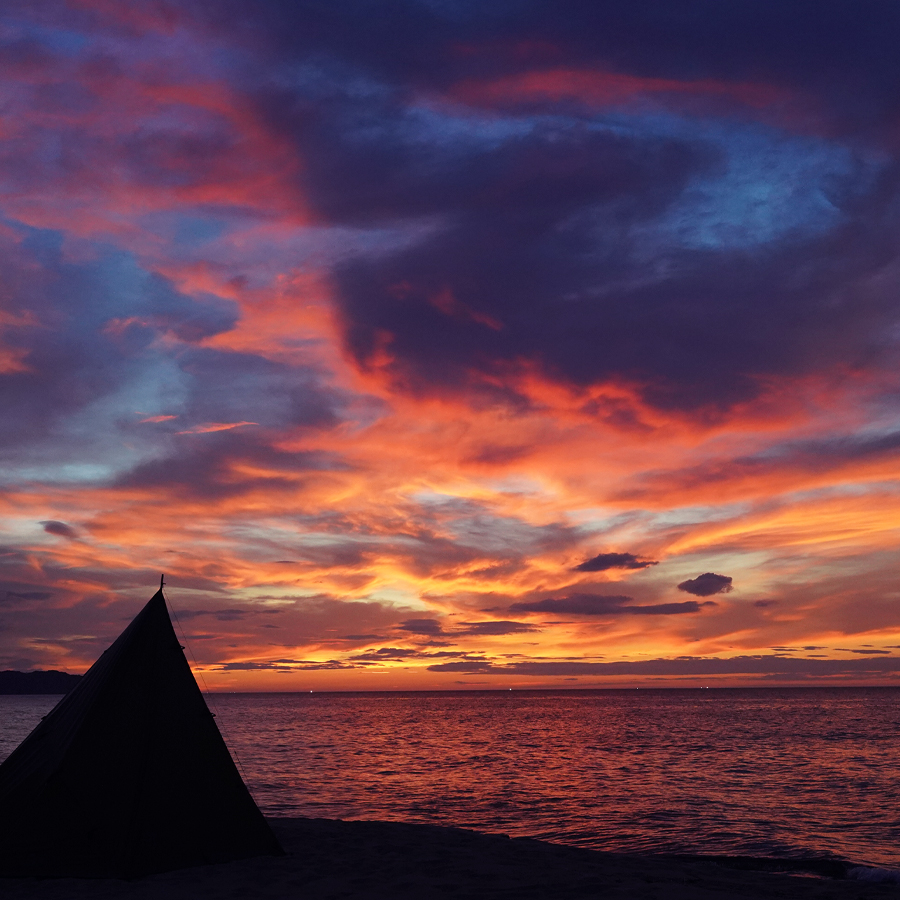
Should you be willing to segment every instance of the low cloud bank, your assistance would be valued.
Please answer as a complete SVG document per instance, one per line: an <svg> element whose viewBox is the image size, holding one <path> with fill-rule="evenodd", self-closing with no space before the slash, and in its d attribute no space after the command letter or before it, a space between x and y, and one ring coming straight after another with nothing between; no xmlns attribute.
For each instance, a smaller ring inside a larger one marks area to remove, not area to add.
<svg viewBox="0 0 900 900"><path fill-rule="evenodd" d="M562 676L706 676L739 675L787 676L796 678L837 676L858 677L874 677L900 673L900 657L884 657L861 659L801 659L770 655L721 658L686 657L640 661L599 662L559 661L530 661L498 664L489 659L469 660L435 664L428 667L429 671L477 674L533 676L539 677Z"/></svg>

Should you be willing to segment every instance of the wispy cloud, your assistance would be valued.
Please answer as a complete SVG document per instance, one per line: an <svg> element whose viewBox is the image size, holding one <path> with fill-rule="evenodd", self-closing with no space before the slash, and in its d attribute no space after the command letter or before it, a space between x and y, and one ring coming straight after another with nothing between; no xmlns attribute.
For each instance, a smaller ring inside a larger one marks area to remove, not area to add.
<svg viewBox="0 0 900 900"><path fill-rule="evenodd" d="M242 422L226 423L207 423L198 425L186 430L177 432L179 434L199 434L223 431L250 425L257 425L260 423L243 421Z"/></svg>

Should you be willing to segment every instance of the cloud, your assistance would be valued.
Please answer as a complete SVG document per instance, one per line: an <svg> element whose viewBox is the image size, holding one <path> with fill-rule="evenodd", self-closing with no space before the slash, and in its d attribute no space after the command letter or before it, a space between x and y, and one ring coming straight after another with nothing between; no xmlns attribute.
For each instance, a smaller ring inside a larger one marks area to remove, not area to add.
<svg viewBox="0 0 900 900"><path fill-rule="evenodd" d="M493 663L487 660L467 659L469 660L435 664L428 666L428 671L441 672L458 672L472 674L486 673L487 674L495 674L502 667L495 667Z"/></svg>
<svg viewBox="0 0 900 900"><path fill-rule="evenodd" d="M117 489L138 489L144 491L167 491L185 496L213 500L239 496L262 489L290 488L301 473L339 469L344 463L328 454L301 450L292 452L271 447L267 436L259 437L240 430L227 430L203 435L184 435L175 446L175 452L142 462L117 477L114 483Z"/></svg>
<svg viewBox="0 0 900 900"><path fill-rule="evenodd" d="M355 662L360 662L364 661L373 662L400 661L407 659L418 658L423 655L421 651L415 649L391 647L384 647L376 650L372 650L351 656L350 659Z"/></svg>
<svg viewBox="0 0 900 900"><path fill-rule="evenodd" d="M724 658L683 657L675 659L657 659L641 661L602 662L580 661L551 661L547 660L497 663L488 659L477 659L433 664L428 667L429 671L440 672L545 677L572 676L674 676L778 676L802 678L811 677L876 677L900 672L900 657L879 656L873 659L859 659L841 660L793 657L777 655L761 655Z"/></svg>
<svg viewBox="0 0 900 900"><path fill-rule="evenodd" d="M457 637L481 635L490 636L498 636L512 634L528 633L537 630L534 626L527 623L497 620L474 622L461 622L448 630L443 629L440 623L434 619L422 618L424 619L411 619L400 623L396 628L416 635Z"/></svg>
<svg viewBox="0 0 900 900"><path fill-rule="evenodd" d="M397 169L371 181L402 187L383 199L372 197L373 210L360 209L358 214L437 215L447 224L432 237L394 255L350 261L336 270L336 283L348 347L362 367L370 368L382 349L393 359L386 368L396 388L463 391L484 389L503 372L514 372L516 360L540 360L548 376L579 385L599 382L633 365L651 375L653 334L641 329L627 309L655 303L637 298L595 306L587 298L604 290L603 283L628 280L621 264L633 251L598 236L613 234L604 223L617 215L637 226L670 203L696 169L707 166L706 153L678 141L638 140L596 133L577 124L545 132L527 127L504 144L470 148L421 170L423 181L399 169L402 149L395 156ZM469 310L468 316L452 315L436 298L453 297L454 309ZM563 308L556 301L562 294L583 301ZM568 247L586 247L598 241L594 252L570 252ZM413 208L404 208L405 197L416 198ZM341 148L333 147L335 164L340 160ZM356 197L361 204L371 190ZM482 186L493 182L489 196Z"/></svg>
<svg viewBox="0 0 900 900"><path fill-rule="evenodd" d="M236 422L232 423L205 423L198 425L193 428L177 432L179 434L200 434L233 429L250 425L257 425L260 423L254 422Z"/></svg>
<svg viewBox="0 0 900 900"><path fill-rule="evenodd" d="M656 561L641 560L632 554L626 553L601 553L594 557L585 561L573 568L577 571L593 572L619 568L624 569L641 569L658 564Z"/></svg>
<svg viewBox="0 0 900 900"><path fill-rule="evenodd" d="M395 389L444 392L482 391L504 374L511 385L523 360L539 367L547 378L580 388L624 377L636 386L645 402L657 408L689 412L708 407L726 409L759 396L766 378L799 376L818 370L817 358L839 332L845 334L844 361L870 350L877 363L879 335L892 316L884 300L859 285L862 318L849 319L841 308L824 298L851 290L878 266L876 248L848 245L841 231L751 256L725 248L701 253L677 249L660 253L653 267L668 274L653 281L627 261L646 258L636 235L651 228L703 165L688 145L603 147L601 139L575 131L567 177L573 185L553 184L557 165L563 170L567 144L542 147L539 135L510 148L511 159L483 160L485 172L506 167L519 173L523 167L513 154L520 150L539 162L520 181L496 185L497 207L489 209L434 208L431 213L448 219L442 232L395 255L351 261L337 270L336 280L347 345L360 365L369 370L382 355L389 359L382 367ZM504 326L491 329L475 319L450 316L435 305L433 298L450 294L458 305ZM598 172L614 172L622 194L605 196L590 172L581 170L582 158L595 160ZM604 224L619 211L631 225L615 232ZM774 332L763 326L762 310L779 322ZM817 282L830 274L834 287L823 293ZM800 266L815 274L803 279L789 278ZM710 334L731 334L730 341L708 340ZM594 252L571 253L569 248L589 246ZM559 302L561 297L578 298L570 305ZM456 180L452 171L444 172L449 184ZM391 173L390 184L405 176Z"/></svg>
<svg viewBox="0 0 900 900"><path fill-rule="evenodd" d="M714 459L677 469L666 469L642 473L615 494L617 499L636 501L651 497L657 500L666 495L676 497L691 493L696 496L720 496L724 490L755 494L786 490L797 490L808 485L814 486L869 470L878 463L888 469L893 463L900 448L900 432L893 429L875 434L832 433L814 440L784 440L755 454Z"/></svg>
<svg viewBox="0 0 900 900"><path fill-rule="evenodd" d="M641 50L615 51L618 71L602 73L606 55L594 56L573 23L597 20L584 6L573 6L553 54L564 54L568 69L511 53L513 36L533 33L517 18L498 47L495 21L471 12L464 23L405 5L397 7L397 28L418 46L433 46L434 58L391 56L357 31L346 10L336 10L317 36L287 40L260 22L270 54L290 60L292 77L253 87L269 126L295 145L305 161L301 179L310 206L322 220L341 227L378 228L397 221L421 222L418 242L385 253L353 253L333 271L345 343L361 367L383 373L397 391L477 394L490 391L513 398L522 370L578 388L623 380L635 386L647 404L669 410L726 409L758 396L773 379L823 371L826 349L850 366L868 351L876 364L884 328L894 315L889 300L865 287L891 251L867 236L890 232L896 216L878 199L893 181L870 159L826 138L761 128L755 113L794 95L790 84L797 71L771 70L789 84L743 84L706 43L699 77L694 58L669 49L652 59ZM494 86L507 73L529 84L566 71L576 96L537 90L524 106L493 108L491 118L459 102L458 84ZM592 95L580 104L576 85L604 79L607 86L629 83L634 105L617 104L614 123ZM678 94L678 124L645 114L648 93L663 105ZM709 114L728 109L715 126L700 125L682 105L686 95ZM454 105L415 102L419 88L454 97ZM820 77L811 63L800 80L806 90ZM853 313L837 299L848 291L860 299ZM756 26L780 17L765 9L755 14ZM544 32L540 12L532 10L531 27ZM731 17L713 13L720 35ZM766 78L746 58L746 75ZM871 71L863 80L875 89Z"/></svg>
<svg viewBox="0 0 900 900"><path fill-rule="evenodd" d="M633 598L622 595L598 595L578 593L557 599L549 598L537 601L517 603L510 606L510 613L530 613L539 612L569 615L602 616L629 615L674 615L700 612L702 607L717 605L711 601L700 603L693 601L645 605L631 605Z"/></svg>
<svg viewBox="0 0 900 900"><path fill-rule="evenodd" d="M45 520L40 522L43 527L45 532L58 536L73 539L79 537L76 529L62 522L53 520Z"/></svg>
<svg viewBox="0 0 900 900"><path fill-rule="evenodd" d="M174 386L170 363L154 347L154 341L164 338L190 346L232 327L237 315L233 302L208 295L194 297L183 294L167 279L142 268L131 253L105 248L89 260L73 259L62 250L63 232L18 226L16 230L0 228L0 264L6 288L0 315L18 324L4 329L1 344L6 344L21 358L21 368L1 374L4 401L0 410L0 448L32 447L46 438L59 441L69 423L78 416L81 428L69 427L68 456L86 446L91 425L100 433L117 432L120 417L138 397L153 401L158 389Z"/></svg>
<svg viewBox="0 0 900 900"><path fill-rule="evenodd" d="M385 16L375 22L359 17L357 6L344 0L319 8L298 7L289 0L272 0L250 17L238 0L225 0L213 10L205 4L179 3L179 10L231 40L240 39L270 66L299 59L330 59L352 64L358 75L433 92L473 75L493 80L511 73L538 73L564 64L584 70L608 68L611 59L620 83L642 76L655 80L679 79L670 89L709 92L719 80L719 90L739 94L746 81L798 89L815 112L831 114L831 127L851 134L886 125L893 109L890 83L900 79L900 66L891 55L896 16L892 7L877 3L830 2L816 6L817 28L810 30L807 8L767 2L724 7L713 0L668 3L663 11L665 28L648 28L647 11L623 0L599 4L577 0L509 3L486 10L465 3L452 6L394 1L384 4ZM852 84L852 94L866 96L872 104L862 109L838 88L843 84Z"/></svg>
<svg viewBox="0 0 900 900"><path fill-rule="evenodd" d="M366 666L377 665L393 662L403 662L427 660L446 658L468 658L468 652L459 650L446 650L428 651L415 648L381 647L350 656L349 661L354 664ZM427 646L436 646L433 642ZM446 646L438 643L437 646Z"/></svg>
<svg viewBox="0 0 900 900"><path fill-rule="evenodd" d="M395 627L399 630L407 631L413 634L426 635L431 636L443 634L442 626L438 620L429 618L417 618L405 620Z"/></svg>
<svg viewBox="0 0 900 900"><path fill-rule="evenodd" d="M520 622L512 621L499 621L465 622L460 623L461 629L452 633L464 635L479 635L496 636L513 634L530 633L538 630L535 626Z"/></svg>
<svg viewBox="0 0 900 900"><path fill-rule="evenodd" d="M212 666L212 670L225 672L236 671L276 671L280 672L305 671L323 671L350 669L355 667L350 663L339 660L318 661L308 660L281 659L268 661L239 661L223 663Z"/></svg>
<svg viewBox="0 0 900 900"><path fill-rule="evenodd" d="M54 596L54 592L50 591L21 591L5 589L0 589L0 594L4 599L8 599L32 601L41 601L48 600Z"/></svg>
<svg viewBox="0 0 900 900"><path fill-rule="evenodd" d="M733 590L731 576L724 576L709 572L701 575L693 579L689 579L676 585L678 589L695 595L705 597L720 593L727 593Z"/></svg>

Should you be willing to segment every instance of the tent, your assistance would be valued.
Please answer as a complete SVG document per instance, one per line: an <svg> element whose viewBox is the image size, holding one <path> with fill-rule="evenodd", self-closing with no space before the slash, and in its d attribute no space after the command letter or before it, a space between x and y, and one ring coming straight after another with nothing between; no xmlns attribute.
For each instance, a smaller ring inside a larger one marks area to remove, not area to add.
<svg viewBox="0 0 900 900"><path fill-rule="evenodd" d="M114 643L0 767L0 876L134 877L155 872L268 854L281 855L283 851L245 786L193 676L173 628L161 587Z"/></svg>

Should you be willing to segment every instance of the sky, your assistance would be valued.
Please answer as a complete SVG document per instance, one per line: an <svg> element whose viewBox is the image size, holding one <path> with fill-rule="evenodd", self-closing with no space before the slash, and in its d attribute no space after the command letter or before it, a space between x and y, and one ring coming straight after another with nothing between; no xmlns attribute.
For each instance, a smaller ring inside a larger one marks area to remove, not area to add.
<svg viewBox="0 0 900 900"><path fill-rule="evenodd" d="M805 684L900 684L900 368L900 5L868 0L329 0L5 0L0 26L0 669L85 671L155 591L160 574L195 671L212 690L492 689Z"/></svg>

